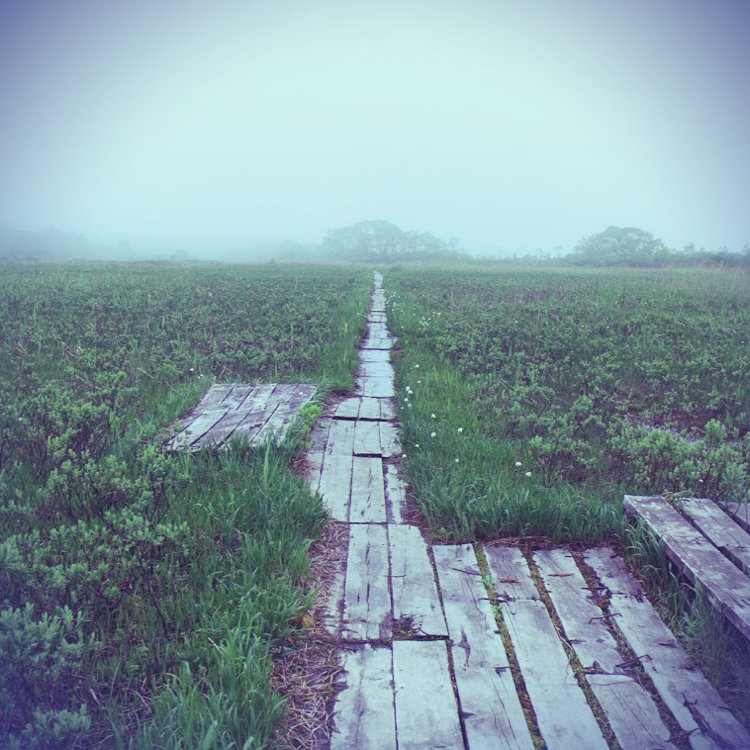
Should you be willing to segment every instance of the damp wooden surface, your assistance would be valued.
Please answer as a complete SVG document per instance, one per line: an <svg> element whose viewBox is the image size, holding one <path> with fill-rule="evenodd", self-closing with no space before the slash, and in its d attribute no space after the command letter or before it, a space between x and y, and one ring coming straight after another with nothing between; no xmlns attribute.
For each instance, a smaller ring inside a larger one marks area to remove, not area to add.
<svg viewBox="0 0 750 750"><path fill-rule="evenodd" d="M359 641L388 639L391 634L392 609L389 582L389 555L386 529L384 525L370 524L351 524L345 584L342 635L345 639Z"/></svg>
<svg viewBox="0 0 750 750"><path fill-rule="evenodd" d="M397 748L393 691L392 652L390 647L365 644L344 652L342 666L343 672L340 678L345 684L336 697L333 716L335 729L331 737L330 750L349 750L353 748L375 750Z"/></svg>
<svg viewBox="0 0 750 750"><path fill-rule="evenodd" d="M623 507L626 514L641 519L648 528L663 541L667 555L691 582L701 586L709 602L730 621L745 638L750 640L750 579L732 563L662 497L642 497L625 495Z"/></svg>
<svg viewBox="0 0 750 750"><path fill-rule="evenodd" d="M584 562L590 567L609 593L609 621L621 634L653 683L661 698L684 732L688 733L688 741L694 750L709 748L735 748L750 747L750 735L736 719L713 687L691 661L686 651L663 622L646 597L640 584L627 569L624 560L607 547L587 549L583 555Z"/></svg>
<svg viewBox="0 0 750 750"><path fill-rule="evenodd" d="M391 561L391 580L393 600L393 619L401 622L404 628L418 636L447 636L447 630L436 585L434 571L428 555L428 548L418 527L410 525L393 525L389 530L389 542Z"/></svg>
<svg viewBox="0 0 750 750"><path fill-rule="evenodd" d="M687 499L680 502L680 509L686 516L711 542L715 546L747 574L750 570L750 534L738 524L713 501L706 499Z"/></svg>
<svg viewBox="0 0 750 750"><path fill-rule="evenodd" d="M386 513L385 486L382 459L374 457L353 456L352 461L352 474L351 497L349 516L349 523L386 523L387 519Z"/></svg>
<svg viewBox="0 0 750 750"><path fill-rule="evenodd" d="M652 698L639 682L634 672L623 667L628 660L619 649L614 637L607 627L602 609L596 604L583 576L570 552L559 548L534 553L534 559L542 580L562 625L568 642L574 651L583 668L585 677L600 704L621 747L625 750L639 750L643 748L672 748L669 730L664 723Z"/></svg>
<svg viewBox="0 0 750 750"><path fill-rule="evenodd" d="M187 416L173 425L170 438L166 442L166 447L169 451L184 448L195 450L206 447L224 447L233 439L246 439L250 445L256 445L268 440L280 440L302 405L312 398L317 388L316 384L214 384Z"/></svg>
<svg viewBox="0 0 750 750"><path fill-rule="evenodd" d="M433 545L433 550L450 638L454 673L463 715L468 743L471 750L500 748L532 750L533 743L516 690L508 659L482 579L472 545Z"/></svg>
<svg viewBox="0 0 750 750"><path fill-rule="evenodd" d="M464 748L457 705L451 681L446 644L443 640L416 641L412 640L393 641L393 663L396 721L399 750L423 750L427 748Z"/></svg>
<svg viewBox="0 0 750 750"><path fill-rule="evenodd" d="M501 611L536 717L539 730L549 750L579 747L606 749L607 745L583 691L580 687L553 623L537 591L526 561L519 548L507 547L487 547L485 551Z"/></svg>

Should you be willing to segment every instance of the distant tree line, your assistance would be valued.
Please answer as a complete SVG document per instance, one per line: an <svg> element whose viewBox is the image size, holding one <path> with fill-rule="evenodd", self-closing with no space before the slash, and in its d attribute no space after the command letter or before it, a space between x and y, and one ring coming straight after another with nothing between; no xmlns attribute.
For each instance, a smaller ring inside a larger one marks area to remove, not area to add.
<svg viewBox="0 0 750 750"><path fill-rule="evenodd" d="M368 262L386 262L416 260L456 260L469 258L468 254L459 248L458 241L454 239L446 242L427 232L405 231L394 224L381 220L371 220L328 231L318 249L319 255L324 258L338 260Z"/></svg>
<svg viewBox="0 0 750 750"><path fill-rule="evenodd" d="M731 252L726 249L715 251L698 250L691 244L681 251L676 251L667 247L662 241L646 231L635 227L624 227L610 226L606 230L582 239L570 254L560 259L563 264L594 266L626 266L652 268L667 266L723 266L750 269L750 245L746 244L740 252Z"/></svg>

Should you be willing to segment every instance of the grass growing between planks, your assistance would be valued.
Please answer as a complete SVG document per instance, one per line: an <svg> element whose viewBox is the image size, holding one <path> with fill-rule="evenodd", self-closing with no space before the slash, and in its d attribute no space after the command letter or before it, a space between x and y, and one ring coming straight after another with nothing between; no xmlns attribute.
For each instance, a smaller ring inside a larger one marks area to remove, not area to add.
<svg viewBox="0 0 750 750"><path fill-rule="evenodd" d="M626 558L643 583L661 617L677 635L706 676L720 691L728 704L746 725L750 725L750 653L745 639L711 606L702 593L676 574L666 555L663 543L639 522L625 526L624 543Z"/></svg>
<svg viewBox="0 0 750 750"><path fill-rule="evenodd" d="M750 293L746 275L695 271L648 273L640 271L418 269L392 267L383 271L390 326L399 344L394 360L406 471L433 536L458 540L540 535L556 542L596 542L612 536L632 552L631 563L645 571L644 580L665 618L746 723L750 714L747 647L699 596L668 573L663 555L624 530L621 514L623 494L680 494L746 501L750 495Z"/></svg>
<svg viewBox="0 0 750 750"><path fill-rule="evenodd" d="M305 431L297 424L287 445L249 451L240 442L222 453L162 454L158 449L163 428L188 410L212 382L303 381L320 382L320 392L350 389L372 278L366 269L292 267L132 264L6 264L0 269L0 654L0 746L29 748L46 747L265 747L284 709L283 697L273 694L269 678L271 655L289 638L309 604L305 584L307 548L323 527L324 509L290 469L293 447Z"/></svg>

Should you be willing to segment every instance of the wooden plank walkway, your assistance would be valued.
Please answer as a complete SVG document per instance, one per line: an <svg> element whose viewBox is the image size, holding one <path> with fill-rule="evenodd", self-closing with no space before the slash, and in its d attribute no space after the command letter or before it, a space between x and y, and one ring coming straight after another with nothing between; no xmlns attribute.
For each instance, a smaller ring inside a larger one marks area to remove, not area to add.
<svg viewBox="0 0 750 750"><path fill-rule="evenodd" d="M625 496L623 508L626 514L639 519L664 543L666 554L691 583L701 587L708 601L746 638L750 641L750 578L733 564L710 540L694 527L671 505L662 497Z"/></svg>
<svg viewBox="0 0 750 750"><path fill-rule="evenodd" d="M750 737L666 628L621 560L604 547L575 554L563 549L540 550L530 554L513 545L427 544L419 528L406 522L408 489L399 472L400 451L394 401L390 349L381 279L376 275L357 388L351 396L334 405L313 430L307 461L310 488L319 493L334 519L348 525L348 554L330 589L324 623L339 644L342 669L334 704L331 748L357 748L563 748L671 748L689 743L692 748L750 748ZM723 542L741 557L745 540L734 534ZM685 736L671 737L669 727L679 727ZM651 678L645 687L640 668Z"/></svg>
<svg viewBox="0 0 750 750"><path fill-rule="evenodd" d="M312 398L318 387L313 384L302 383L298 384L214 384L189 414L169 428L171 433L165 445L168 450L188 449L193 452L206 447L221 448L234 439L246 439L249 445L258 445L267 440L280 440L301 406Z"/></svg>

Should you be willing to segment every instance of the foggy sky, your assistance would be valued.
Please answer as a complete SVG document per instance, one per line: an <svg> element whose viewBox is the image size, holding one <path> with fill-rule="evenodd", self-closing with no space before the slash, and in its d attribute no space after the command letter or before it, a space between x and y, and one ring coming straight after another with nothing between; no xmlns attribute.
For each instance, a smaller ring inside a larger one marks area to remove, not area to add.
<svg viewBox="0 0 750 750"><path fill-rule="evenodd" d="M35 231L49 225L85 233L93 241L210 251L265 240L319 241L327 229L373 218L459 240L470 251L528 252L536 248L572 247L577 241L612 224L645 228L676 249L692 241L699 247L738 249L750 240L750 105L748 101L750 5L742 0L454 0L349 1L345 0L130 0L37 0L3 4L0 14L0 222Z"/></svg>

